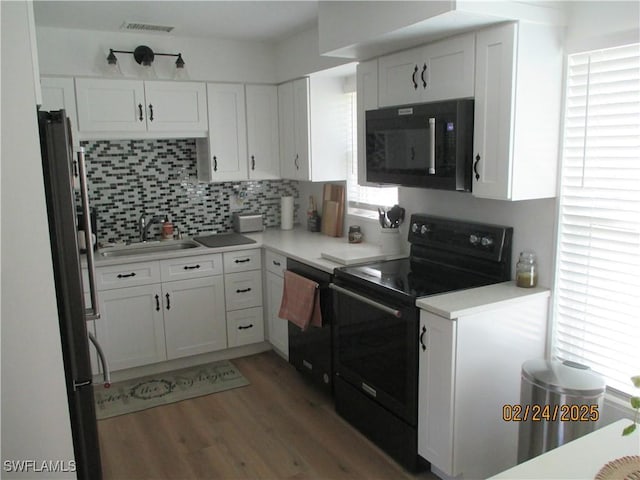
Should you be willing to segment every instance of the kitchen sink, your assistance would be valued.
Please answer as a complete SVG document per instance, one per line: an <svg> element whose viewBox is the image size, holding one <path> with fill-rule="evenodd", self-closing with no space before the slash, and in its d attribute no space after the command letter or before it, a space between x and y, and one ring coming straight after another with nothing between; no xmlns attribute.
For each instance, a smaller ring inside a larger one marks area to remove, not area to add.
<svg viewBox="0 0 640 480"><path fill-rule="evenodd" d="M166 241L160 241L136 243L120 247L107 248L100 251L99 255L107 258L114 257L149 254L158 253L195 248L202 247L202 245L192 240L168 240Z"/></svg>

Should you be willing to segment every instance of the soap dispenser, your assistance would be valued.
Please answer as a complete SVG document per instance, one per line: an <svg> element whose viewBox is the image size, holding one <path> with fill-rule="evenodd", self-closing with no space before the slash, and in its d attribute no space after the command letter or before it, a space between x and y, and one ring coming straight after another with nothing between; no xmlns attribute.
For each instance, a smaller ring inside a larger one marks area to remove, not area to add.
<svg viewBox="0 0 640 480"><path fill-rule="evenodd" d="M172 223L169 218L167 214L164 221L162 225L162 232L161 234L162 240L168 240L173 239L174 229L173 223Z"/></svg>

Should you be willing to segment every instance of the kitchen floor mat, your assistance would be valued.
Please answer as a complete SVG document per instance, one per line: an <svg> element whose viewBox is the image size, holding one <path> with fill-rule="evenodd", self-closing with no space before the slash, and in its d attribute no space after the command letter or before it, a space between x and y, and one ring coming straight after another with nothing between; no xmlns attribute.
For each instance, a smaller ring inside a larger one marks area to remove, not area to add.
<svg viewBox="0 0 640 480"><path fill-rule="evenodd" d="M225 360L208 364L114 383L107 389L95 386L94 393L96 408L96 416L98 420L134 412L187 399L219 392L248 385L250 383L230 361Z"/></svg>

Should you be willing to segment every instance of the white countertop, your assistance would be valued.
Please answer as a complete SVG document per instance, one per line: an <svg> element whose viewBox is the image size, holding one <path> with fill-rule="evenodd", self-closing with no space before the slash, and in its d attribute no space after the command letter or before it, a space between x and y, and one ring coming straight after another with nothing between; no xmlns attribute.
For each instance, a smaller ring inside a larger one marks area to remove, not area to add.
<svg viewBox="0 0 640 480"><path fill-rule="evenodd" d="M624 427L630 424L631 420L620 420L543 454L530 460L498 474L490 479L534 479L538 480L563 479L593 479L603 466L611 461L624 456L640 455L640 431L636 430L632 435L622 437L621 433Z"/></svg>
<svg viewBox="0 0 640 480"><path fill-rule="evenodd" d="M419 298L415 303L419 308L449 319L454 319L466 315L474 314L493 309L499 304L513 304L529 299L533 296L539 296L550 297L550 290L544 287L524 288L517 287L514 281L507 282L431 296Z"/></svg>
<svg viewBox="0 0 640 480"><path fill-rule="evenodd" d="M370 243L349 244L347 237L330 237L318 232L310 232L300 228L292 230L269 229L264 232L243 234L258 241L263 247L332 274L334 268L345 266L342 264L322 257L322 253L335 253L340 256L348 256L349 264L364 263L372 260L374 256L381 255L380 246ZM407 257L406 253L398 255L384 255L385 260Z"/></svg>
<svg viewBox="0 0 640 480"><path fill-rule="evenodd" d="M332 274L334 269L345 265L322 257L323 252L347 257L349 264L363 263L377 259L382 255L380 246L371 243L349 244L347 237L330 237L318 232L310 232L302 228L296 228L292 230L282 230L275 228L263 232L243 233L243 235L256 241L257 243L214 248L202 246L188 249L154 253L144 253L140 255L131 255L114 257L102 256L100 249L96 254L96 267L165 259L259 248L266 248ZM383 259L403 258L408 255L383 255Z"/></svg>

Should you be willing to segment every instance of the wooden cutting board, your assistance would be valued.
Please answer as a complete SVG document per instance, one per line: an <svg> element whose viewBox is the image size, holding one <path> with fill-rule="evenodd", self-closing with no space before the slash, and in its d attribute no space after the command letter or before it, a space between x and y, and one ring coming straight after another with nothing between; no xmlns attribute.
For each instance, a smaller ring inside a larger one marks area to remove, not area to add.
<svg viewBox="0 0 640 480"><path fill-rule="evenodd" d="M323 206L322 223L321 232L329 236L340 237L343 235L345 192L344 185L325 184L323 191Z"/></svg>

